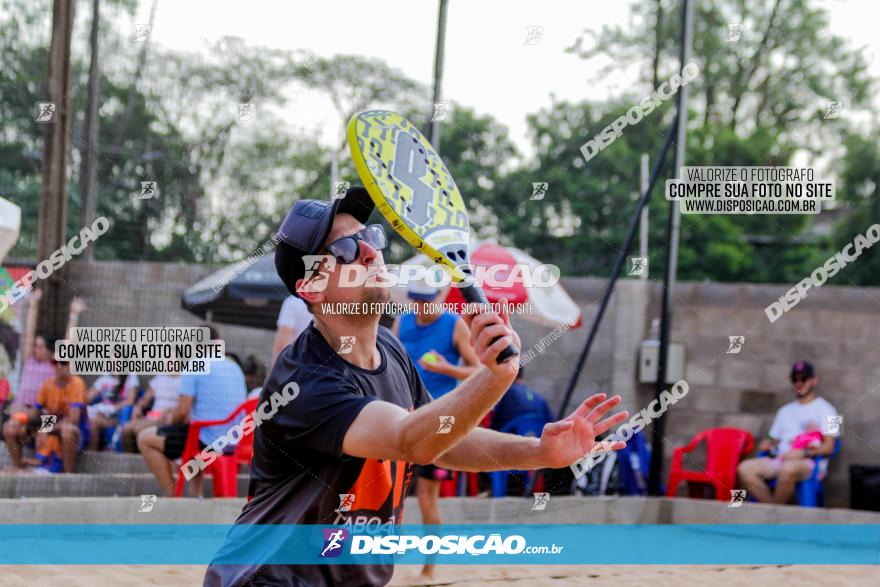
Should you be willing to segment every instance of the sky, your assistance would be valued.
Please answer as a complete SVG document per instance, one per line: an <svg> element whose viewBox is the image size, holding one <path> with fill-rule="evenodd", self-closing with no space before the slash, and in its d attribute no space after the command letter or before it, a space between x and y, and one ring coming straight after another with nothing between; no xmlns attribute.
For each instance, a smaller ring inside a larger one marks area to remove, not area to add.
<svg viewBox="0 0 880 587"><path fill-rule="evenodd" d="M557 0L541 2L530 0L449 0L442 98L476 109L477 113L490 113L510 130L511 139L525 155L531 152L525 116L551 104L551 94L562 100L602 99L635 86L639 75L635 64L596 81L597 64L563 52L587 29L598 31L605 25L628 24L631 1L589 0ZM321 2L250 0L245 3L232 0L159 0L151 41L172 49L201 52L206 43L227 35L240 36L250 44L277 49L306 50L328 58L335 54L355 54L379 58L429 87L432 79L438 0L377 0L367 2L348 0L325 0ZM831 11L831 31L851 40L856 47L864 46L874 74L880 78L880 35L876 34L880 15L880 2L873 0L827 0L821 3ZM317 95L294 96L286 116L291 122L317 130L328 145L339 132L339 119L327 100ZM148 22L152 0L142 0L131 24ZM542 27L543 33L536 44L525 44L529 27ZM390 33L389 23L401 23Z"/></svg>

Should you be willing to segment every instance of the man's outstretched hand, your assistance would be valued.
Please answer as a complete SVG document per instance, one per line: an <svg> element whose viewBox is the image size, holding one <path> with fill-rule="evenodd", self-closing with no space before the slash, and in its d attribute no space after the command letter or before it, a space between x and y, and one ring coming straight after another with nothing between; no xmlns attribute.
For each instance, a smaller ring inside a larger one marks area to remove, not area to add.
<svg viewBox="0 0 880 587"><path fill-rule="evenodd" d="M620 450L626 445L621 441L605 445L596 441L596 437L618 425L626 419L629 413L625 410L609 417L604 417L609 411L619 405L621 401L620 395L606 399L606 394L600 393L589 397L568 416L562 420L548 424L543 429L538 448L538 460L543 468L565 468L589 453L596 447L600 447L604 450Z"/></svg>

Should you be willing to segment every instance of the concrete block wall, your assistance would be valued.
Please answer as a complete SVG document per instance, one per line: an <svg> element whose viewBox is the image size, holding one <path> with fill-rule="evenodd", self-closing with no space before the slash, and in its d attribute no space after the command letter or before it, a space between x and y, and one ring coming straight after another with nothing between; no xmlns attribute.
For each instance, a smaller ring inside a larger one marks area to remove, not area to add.
<svg viewBox="0 0 880 587"><path fill-rule="evenodd" d="M830 506L845 507L849 505L848 464L880 464L880 429L871 424L880 412L880 293L879 288L824 287L812 290L802 302L771 324L763 310L792 285L683 283L676 287L672 339L686 344L686 377L691 393L671 410L666 426L667 458L673 446L685 444L694 434L708 427L729 426L746 429L758 438L766 436L777 409L795 398L788 377L793 362L806 359L815 366L819 379L818 392L845 417L841 453L832 460L825 486ZM659 284L652 286L648 316L659 316L661 290ZM745 335L745 343L739 354L727 354L728 336ZM651 388L642 395L650 401Z"/></svg>
<svg viewBox="0 0 880 587"><path fill-rule="evenodd" d="M826 287L815 289L793 309L771 324L763 308L783 294L792 284L769 285L680 282L674 293L673 340L686 344L686 377L692 392L668 413L665 438L666 466L675 446L686 444L699 430L720 426L742 427L758 436L766 434L777 408L792 399L788 376L791 363L804 358L816 366L820 379L819 391L844 415L843 451L832 463L826 487L831 505L848 506L848 465L852 463L880 464L880 429L871 424L880 412L880 288ZM70 273L70 287L90 299L90 309L82 316L82 325L195 325L199 319L180 308L180 293L210 271L210 267L180 264L76 261ZM618 283L570 405L599 390L622 394L626 408L633 412L647 406L653 398L653 386L637 383L639 342L648 336L650 321L659 316L661 283L622 278ZM607 282L604 278L563 278L562 284L584 311L583 327L566 333L526 366L526 382L546 396L554 412L558 409ZM223 325L227 348L243 356L252 352L269 361L273 332ZM513 317L525 349L531 348L553 329ZM745 335L745 346L739 354L726 354L729 335Z"/></svg>

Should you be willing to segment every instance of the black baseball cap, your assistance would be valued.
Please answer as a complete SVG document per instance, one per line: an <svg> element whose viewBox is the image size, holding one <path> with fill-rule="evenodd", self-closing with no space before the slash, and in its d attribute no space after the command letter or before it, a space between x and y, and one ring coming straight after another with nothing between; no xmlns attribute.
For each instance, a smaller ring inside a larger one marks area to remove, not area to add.
<svg viewBox="0 0 880 587"><path fill-rule="evenodd" d="M360 186L354 186L347 189L344 197L330 201L307 199L296 201L282 223L277 233L279 240L275 253L275 264L278 274L290 292L297 297L296 282L305 275L305 267L302 259L303 255L314 255L320 251L332 228L333 221L336 215L342 213L348 213L365 225L375 206L366 189Z"/></svg>
<svg viewBox="0 0 880 587"><path fill-rule="evenodd" d="M796 378L809 379L815 376L815 372L813 366L809 363L805 361L799 361L792 366L790 377L793 381Z"/></svg>

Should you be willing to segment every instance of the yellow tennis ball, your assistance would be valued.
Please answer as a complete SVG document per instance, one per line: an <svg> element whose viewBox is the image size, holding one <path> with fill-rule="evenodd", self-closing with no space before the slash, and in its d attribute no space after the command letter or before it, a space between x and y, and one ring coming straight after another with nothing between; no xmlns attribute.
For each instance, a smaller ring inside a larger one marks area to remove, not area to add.
<svg viewBox="0 0 880 587"><path fill-rule="evenodd" d="M427 363L432 364L437 363L438 359L436 355L435 354L431 352L427 352L422 356L422 360Z"/></svg>

